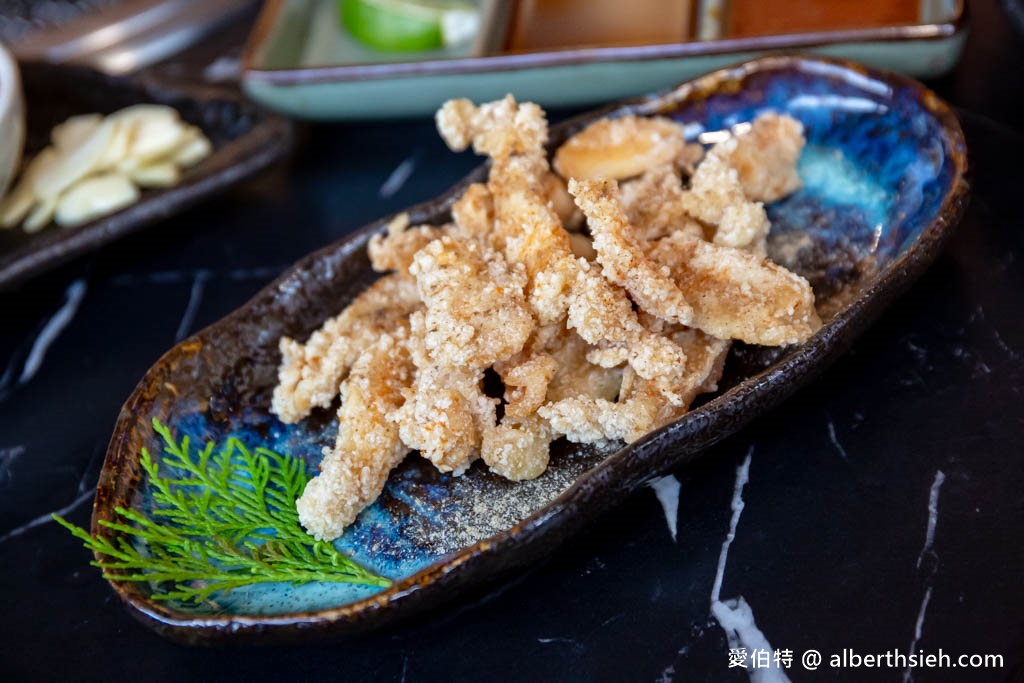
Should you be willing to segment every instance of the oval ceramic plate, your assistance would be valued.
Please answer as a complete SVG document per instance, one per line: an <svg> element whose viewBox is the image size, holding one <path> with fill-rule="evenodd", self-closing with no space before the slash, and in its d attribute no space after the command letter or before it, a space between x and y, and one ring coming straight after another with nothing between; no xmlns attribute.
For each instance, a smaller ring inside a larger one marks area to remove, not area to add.
<svg viewBox="0 0 1024 683"><path fill-rule="evenodd" d="M535 481L511 484L477 465L460 479L440 474L421 458L409 458L391 477L384 493L336 543L339 548L395 581L387 590L328 584L303 585L263 584L216 597L216 606L193 607L150 599L144 586L114 580L112 584L138 617L161 633L183 641L308 639L315 634L338 636L393 622L458 595L463 589L529 564L653 477L690 460L788 396L841 354L882 308L912 282L933 259L962 213L967 196L965 147L959 124L947 106L916 82L842 62L779 56L716 72L663 94L618 104L553 128L553 146L596 117L627 112L668 115L685 124L688 135L707 139L770 108L789 113L805 123L809 143L800 160L804 189L768 208L773 225L770 249L774 258L810 278L826 325L806 343L780 350L735 345L720 392L681 419L625 448L599 449L555 442L549 470ZM115 505L145 506L150 496L137 459L142 446L158 452L150 423L154 416L195 442L234 436L303 458L315 468L323 445L333 443L336 427L333 410L323 410L297 425L282 425L268 410L279 358L277 343L282 333L303 338L374 279L365 254L366 241L388 223L386 218L302 260L238 311L173 348L149 371L124 406L109 448L94 509L93 532L108 536L114 533L97 522L111 519ZM485 176L482 167L444 196L410 210L412 222L441 223L467 183Z"/></svg>
<svg viewBox="0 0 1024 683"><path fill-rule="evenodd" d="M72 228L65 228L52 224L30 235L18 227L0 231L0 290L9 289L30 278L192 206L204 198L232 186L284 156L292 142L291 126L285 119L266 113L243 99L238 93L221 87L192 84L175 85L125 77L110 76L82 67L27 63L21 67L27 119L26 159L48 144L51 128L74 114L94 112L106 113L145 101L176 107L184 120L201 128L214 145L212 155L183 172L181 181L174 187L144 190L138 202L118 212Z"/></svg>

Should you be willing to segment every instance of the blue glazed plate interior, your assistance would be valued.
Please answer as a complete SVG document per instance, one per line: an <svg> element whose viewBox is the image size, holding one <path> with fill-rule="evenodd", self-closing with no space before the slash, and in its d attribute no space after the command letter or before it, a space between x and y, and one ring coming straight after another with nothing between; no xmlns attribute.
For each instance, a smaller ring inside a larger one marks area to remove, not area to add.
<svg viewBox="0 0 1024 683"><path fill-rule="evenodd" d="M688 137L724 130L771 110L789 114L804 122L808 143L799 162L804 188L767 209L773 225L769 249L773 258L807 277L815 287L819 309L826 322L918 238L939 211L955 173L941 125L918 101L919 94L832 65L820 64L814 68L769 70L746 75L741 88L686 101L660 112L685 124ZM443 475L412 456L392 475L382 495L335 544L360 563L394 580L406 578L440 559L509 528L544 507L616 448L596 449L555 442L549 471L533 482L511 483L491 474L478 464L460 478ZM217 407L231 400L194 401L165 399L165 419L179 438L187 434L195 444L236 436L249 446L260 445L304 459L314 473L324 446L333 443L336 431L333 409L323 411L296 425L284 425L268 412L271 385L256 388L259 401L246 400L247 409L227 410ZM352 603L381 589L339 584L263 584L218 595L207 605L167 604L184 613L262 615L316 611ZM145 508L150 502L150 491L144 481L136 491L134 505ZM220 384L226 393L242 383L227 377ZM159 449L155 436L147 442L151 452ZM265 342L276 347L276 337Z"/></svg>

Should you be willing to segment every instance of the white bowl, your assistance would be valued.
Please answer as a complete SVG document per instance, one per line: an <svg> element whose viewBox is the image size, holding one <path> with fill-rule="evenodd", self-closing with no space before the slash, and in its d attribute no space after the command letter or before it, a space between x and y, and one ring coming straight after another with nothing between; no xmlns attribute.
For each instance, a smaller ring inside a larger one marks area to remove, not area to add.
<svg viewBox="0 0 1024 683"><path fill-rule="evenodd" d="M0 43L0 198L5 193L17 170L21 158L25 134L25 106L17 63L11 54Z"/></svg>

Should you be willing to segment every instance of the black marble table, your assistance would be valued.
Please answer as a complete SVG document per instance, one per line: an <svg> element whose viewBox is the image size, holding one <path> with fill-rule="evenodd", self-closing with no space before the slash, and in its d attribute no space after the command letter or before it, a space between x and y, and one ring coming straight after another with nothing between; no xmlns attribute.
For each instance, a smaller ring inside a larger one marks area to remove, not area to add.
<svg viewBox="0 0 1024 683"><path fill-rule="evenodd" d="M334 680L447 681L746 681L742 669L728 667L729 642L709 609L718 578L721 600L744 598L770 647L794 652L791 680L908 681L904 668L830 669L830 654L902 652L1003 655L1001 669L914 669L913 681L1020 681L1024 664L1024 317L1024 132L1024 49L994 2L971 2L974 25L965 58L954 74L932 85L961 109L973 167L973 203L956 237L931 270L819 381L688 468L631 498L529 573L399 628L335 644L280 648L190 649L164 641L135 622L89 562L88 552L48 518L53 510L86 525L100 462L120 405L148 366L178 339L232 311L295 259L381 215L441 192L477 162L445 151L428 120L304 128L295 158L231 193L0 298L0 681L307 681ZM801 667L801 654L814 648L826 661L815 674Z"/></svg>

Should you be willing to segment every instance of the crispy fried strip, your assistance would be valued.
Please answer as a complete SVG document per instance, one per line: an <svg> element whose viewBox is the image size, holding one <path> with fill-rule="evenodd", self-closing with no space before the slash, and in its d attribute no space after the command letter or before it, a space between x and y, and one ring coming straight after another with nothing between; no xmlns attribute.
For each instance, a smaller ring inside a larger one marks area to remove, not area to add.
<svg viewBox="0 0 1024 683"><path fill-rule="evenodd" d="M452 234L465 238L473 238L485 242L493 242L492 235L495 220L493 199L486 185L479 183L470 184L464 193L452 206L452 215L455 226ZM504 246L500 244L492 244L495 248L501 250Z"/></svg>
<svg viewBox="0 0 1024 683"><path fill-rule="evenodd" d="M377 499L383 489L390 471L400 463L409 449L400 441L397 426L386 418L403 403L402 390L411 383L414 367L406 345L407 329L404 323L391 334L384 334L361 354L354 364L351 373L341 387L342 403L338 413L339 430L334 449L325 449L320 474L311 480L296 503L301 523L316 539L328 541L337 538L365 507Z"/></svg>
<svg viewBox="0 0 1024 683"><path fill-rule="evenodd" d="M476 107L465 101L447 102L438 115L438 128L452 149L465 149L471 141L476 151L493 157L488 187L494 203L496 223L494 242L511 262L524 263L527 276L527 294L539 325L557 324L568 314L570 322L589 343L615 347L622 360L628 360L643 377L678 376L685 358L670 341L659 338L641 327L625 293L608 284L585 260L574 259L569 238L556 213L541 196L544 179L548 171L542 143L548 138L542 110L517 104L509 97L502 101ZM641 129L671 138L681 133L673 122L659 121L651 128L645 123L635 124ZM668 160L674 159L680 151L674 149ZM481 126L493 126L485 134Z"/></svg>
<svg viewBox="0 0 1024 683"><path fill-rule="evenodd" d="M681 126L665 119L623 118L596 122L564 144L555 155L562 176L585 179L570 186L595 238L565 232L583 220L560 178L551 172L544 147L549 132L542 109L509 97L477 107L465 100L448 101L437 114L438 129L452 150L473 149L492 158L488 182L471 185L452 208L452 225L411 227L401 215L367 247L375 270L393 270L302 344L282 338L282 362L273 410L291 422L342 393L339 435L334 449L326 449L322 473L308 485L298 504L302 522L317 538L333 539L381 492L389 471L414 447L442 471L462 474L478 456L495 472L515 481L539 476L548 466L550 440L561 433L576 441L632 440L681 416L698 393L715 389L730 343L729 336L767 345L803 340L820 325L806 280L750 254L764 254L768 224L762 205L750 199L774 200L798 186L795 163L803 143L801 126L790 118L768 115L755 121L749 133L715 146L696 169L703 148L684 144ZM506 405L500 425L496 420L498 401L483 394L483 373L492 366L506 382ZM691 174L690 189L683 191L679 168ZM637 177L620 192L613 179Z"/></svg>
<svg viewBox="0 0 1024 683"><path fill-rule="evenodd" d="M474 459L483 434L495 424L495 401L485 396L481 387L483 370L520 352L533 328L533 320L527 307L523 291L526 279L521 266L508 264L497 252L472 240L444 237L429 244L415 255L410 271L415 278L426 311L412 315L413 336L422 343L422 350L413 353L418 370L415 386L407 395L407 402L393 417L398 424L402 440L411 447L418 449L442 471L462 473Z"/></svg>
<svg viewBox="0 0 1024 683"><path fill-rule="evenodd" d="M482 376L434 364L429 364L418 369L414 386L404 392L405 402L400 409L391 414L390 418L397 426L402 441L411 448L419 450L422 456L433 463L439 471L462 475L477 457L481 436L481 425L493 426L496 400L485 397L481 388Z"/></svg>
<svg viewBox="0 0 1024 683"><path fill-rule="evenodd" d="M619 200L617 183L607 180L570 180L569 188L588 220L598 261L602 266L602 274L613 283L623 287L643 310L671 322L689 324L693 316L693 311L685 296L672 279L668 269L648 258L634 235Z"/></svg>
<svg viewBox="0 0 1024 683"><path fill-rule="evenodd" d="M523 290L527 281L521 265L508 263L500 254L474 241L443 236L416 253L410 272L415 276L420 297L425 305L425 346L433 361L448 367L484 369L519 352L523 347L533 328L533 320L526 305Z"/></svg>
<svg viewBox="0 0 1024 683"><path fill-rule="evenodd" d="M654 166L671 163L684 156L684 140L682 128L678 124L664 118L628 115L613 119L600 119L574 135L559 147L555 155L554 165L557 172L565 179L623 179L635 176Z"/></svg>
<svg viewBox="0 0 1024 683"><path fill-rule="evenodd" d="M282 359L270 409L285 423L294 423L307 416L314 407L328 407L338 394L340 385L358 356L383 334L390 333L403 324L411 312L421 307L415 283L398 275L390 275L382 278L361 294L339 315L329 319L303 345L288 337L281 337L280 344Z"/></svg>
<svg viewBox="0 0 1024 683"><path fill-rule="evenodd" d="M649 170L639 177L623 184L620 189L622 205L625 211L629 223L634 229L637 239L643 244L666 236L678 230L683 230L696 237L705 238L704 227L686 212L682 203L683 188L679 174L673 166L664 165Z"/></svg>
<svg viewBox="0 0 1024 683"><path fill-rule="evenodd" d="M752 200L766 202L775 201L799 189L801 181L795 166L805 143L802 123L789 116L768 112L757 117L748 131L736 137L734 142L724 146L719 153L728 164L737 171L744 194Z"/></svg>
<svg viewBox="0 0 1024 683"><path fill-rule="evenodd" d="M520 481L536 478L546 470L549 460L549 446L554 434L546 421L535 414L521 417L506 416L501 423L484 430L483 435L481 457L493 472L513 481Z"/></svg>
<svg viewBox="0 0 1024 683"><path fill-rule="evenodd" d="M424 225L409 227L408 214L402 213L392 220L385 235L377 234L370 239L367 249L372 268L377 272L396 271L403 275L408 275L408 271L413 255L427 244L443 235L452 232L452 226L439 227Z"/></svg>
<svg viewBox="0 0 1024 683"><path fill-rule="evenodd" d="M586 341L608 352L588 355L590 362L611 366L627 361L641 377L656 379L666 387L673 385L683 373L685 354L670 340L652 332L640 324L631 303L622 290L609 283L600 273L600 267L580 260L569 307L568 324Z"/></svg>
<svg viewBox="0 0 1024 683"><path fill-rule="evenodd" d="M736 143L734 138L714 146L692 176L690 189L681 195L680 202L683 210L699 220L716 227L713 238L714 244L747 249L761 257L765 255L765 240L770 226L763 207L760 203L750 201L744 194L736 170L730 166L727 156Z"/></svg>
<svg viewBox="0 0 1024 683"><path fill-rule="evenodd" d="M715 337L725 339L739 339L748 343L775 346L798 343L805 340L821 327L821 323L814 306L814 295L808 282L803 278L770 261L736 249L714 245L678 232L657 242L649 253L653 259L671 268L672 274L681 290L694 293L689 298L694 308L694 326Z"/></svg>
<svg viewBox="0 0 1024 683"><path fill-rule="evenodd" d="M559 199L553 196L565 191L560 187L554 188L544 148L547 137L547 124L542 110L528 103L518 104L510 95L502 100L477 106L465 100L451 100L438 112L437 123L441 135L453 150L463 150L472 142L475 152L492 157L492 165L485 193L477 186L470 186L471 197L460 200L453 209L457 225L467 224L478 226L492 217L488 210L493 207L493 229L489 242L511 262L521 263L525 266L527 278L526 290L540 324L550 324L564 317L567 282L572 276L559 270L559 261L571 255L571 245L558 211Z"/></svg>
<svg viewBox="0 0 1024 683"><path fill-rule="evenodd" d="M535 413L537 408L545 402L549 383L556 373L557 363L551 355L542 351L532 351L513 358L507 363L495 365L506 387L505 398L506 402L505 413L506 418L525 418Z"/></svg>
<svg viewBox="0 0 1024 683"><path fill-rule="evenodd" d="M695 397L700 393L716 390L731 342L715 339L696 330L678 328L669 336L687 354L687 372L671 390L681 399L677 405L665 399L664 390L657 382L639 377L631 368L627 368L623 377L620 399L617 403L607 399L579 396L553 401L539 409L538 413L549 421L556 434L565 435L570 441L587 443L618 440L633 442L649 432L673 421L685 413Z"/></svg>
<svg viewBox="0 0 1024 683"><path fill-rule="evenodd" d="M456 99L445 102L435 115L436 126L442 138L453 151L464 151L472 144L475 153L495 158L506 158L515 155L527 155L535 150L542 149L547 140L548 132L546 120L543 110L533 102L517 103L511 94L502 99L476 106L467 99Z"/></svg>

